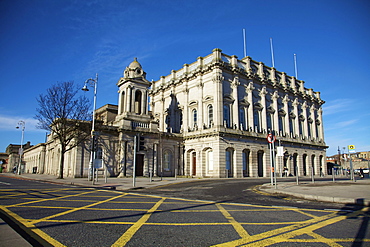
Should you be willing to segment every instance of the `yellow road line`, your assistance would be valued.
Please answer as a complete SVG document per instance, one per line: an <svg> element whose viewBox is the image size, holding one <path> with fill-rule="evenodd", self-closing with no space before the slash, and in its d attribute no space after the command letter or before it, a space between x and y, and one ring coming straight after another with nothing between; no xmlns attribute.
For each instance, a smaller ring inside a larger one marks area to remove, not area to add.
<svg viewBox="0 0 370 247"><path fill-rule="evenodd" d="M93 193L93 191L89 191L85 192L77 194L63 196L61 197L49 198L38 200L27 202L20 203L11 205L7 205L7 207L15 207L19 206L24 205L35 203L46 201L50 201L57 200L64 198L71 197L80 196L84 194L91 193Z"/></svg>
<svg viewBox="0 0 370 247"><path fill-rule="evenodd" d="M336 215L335 211L334 213L333 213L316 218L301 222L295 224L265 232L247 237L248 238L243 238L228 242L216 245L214 246L237 246L254 242L259 241L270 238L273 236L279 235L283 233L295 230L317 222L323 221ZM268 246L267 245L260 245L255 245L258 246Z"/></svg>
<svg viewBox="0 0 370 247"><path fill-rule="evenodd" d="M83 206L84 207L75 208L67 211L52 215L45 217L41 219L34 220L31 222L35 224L41 222L43 222L42 221L57 217L71 213L77 211L98 205L104 203L105 203L112 200L125 196L127 194L122 194L117 196L101 201L99 201L95 203Z"/></svg>
<svg viewBox="0 0 370 247"><path fill-rule="evenodd" d="M164 202L166 198L162 198L149 210L148 210L146 214L142 216L139 220L124 233L112 246L125 246L130 240L133 236L142 226L148 220L152 214L154 212L158 209L160 205Z"/></svg>
<svg viewBox="0 0 370 247"><path fill-rule="evenodd" d="M327 244L328 246L337 247L342 246L333 239L326 238L318 234L314 233L314 230L316 230L331 224L333 224L346 219L350 217L356 217L363 212L367 210L365 207L364 209L351 213L347 215L336 216L335 213L321 217L316 218L312 220L307 221L296 229L292 229L292 231L286 232L283 234L274 234L274 231L271 231L272 234L268 234L274 237L264 236L259 239L255 239L245 242L243 246L265 246L272 245L278 243L285 242L288 240L295 242L293 238L305 234L315 237L316 241ZM283 228L279 229L276 230L280 232Z"/></svg>
<svg viewBox="0 0 370 247"><path fill-rule="evenodd" d="M32 237L41 244L42 240L46 241L48 243L52 246L59 247L65 247L65 245L64 245L47 234L39 229L35 227L35 225L24 219L18 215L14 213L5 207L1 206L0 205L0 209L17 221L17 222L13 222L16 223L18 222L22 224L18 224L19 228L20 227L25 231Z"/></svg>
<svg viewBox="0 0 370 247"><path fill-rule="evenodd" d="M220 204L216 204L216 205L221 212L224 216L232 225L236 231L240 236L240 237L245 238L249 237L250 235L239 222L236 221L224 207Z"/></svg>

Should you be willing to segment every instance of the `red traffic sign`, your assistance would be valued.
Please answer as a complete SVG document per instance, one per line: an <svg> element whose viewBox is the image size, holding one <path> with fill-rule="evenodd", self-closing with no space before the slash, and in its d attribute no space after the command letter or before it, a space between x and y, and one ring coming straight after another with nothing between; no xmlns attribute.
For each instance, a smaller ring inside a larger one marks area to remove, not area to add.
<svg viewBox="0 0 370 247"><path fill-rule="evenodd" d="M276 141L276 137L274 135L270 134L268 134L267 139L268 142L271 143L275 142Z"/></svg>

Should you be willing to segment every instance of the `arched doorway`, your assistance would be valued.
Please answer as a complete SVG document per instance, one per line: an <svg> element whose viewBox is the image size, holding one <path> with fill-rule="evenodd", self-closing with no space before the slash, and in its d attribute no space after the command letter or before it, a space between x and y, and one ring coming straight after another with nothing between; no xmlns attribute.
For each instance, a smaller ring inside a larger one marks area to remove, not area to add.
<svg viewBox="0 0 370 247"><path fill-rule="evenodd" d="M194 176L196 175L196 152L192 152L190 156L191 156L191 169L192 167L191 171L191 175Z"/></svg>
<svg viewBox="0 0 370 247"><path fill-rule="evenodd" d="M297 161L298 154L296 153L294 153L293 156L293 164L294 176L297 176L298 172L298 168Z"/></svg>
<svg viewBox="0 0 370 247"><path fill-rule="evenodd" d="M242 154L243 158L242 156L243 164L243 177L249 177L250 175L249 160L250 154L250 150L246 149L242 151L244 152Z"/></svg>
<svg viewBox="0 0 370 247"><path fill-rule="evenodd" d="M264 164L263 166L263 161L264 151L261 150L257 152L258 166L258 177L263 177L264 173L263 170Z"/></svg>
<svg viewBox="0 0 370 247"><path fill-rule="evenodd" d="M233 160L234 150L232 148L228 148L227 150L226 148L226 177L233 177Z"/></svg>
<svg viewBox="0 0 370 247"><path fill-rule="evenodd" d="M137 90L135 93L135 99L134 108L134 112L139 115L141 114L142 102L142 95L141 91Z"/></svg>
<svg viewBox="0 0 370 247"><path fill-rule="evenodd" d="M311 163L312 175L316 175L315 172L316 174L315 167L315 155L312 155L311 158Z"/></svg>
<svg viewBox="0 0 370 247"><path fill-rule="evenodd" d="M308 168L307 165L307 154L303 154L302 158L303 164L303 176L307 176L308 175L307 173L309 169L306 168Z"/></svg>

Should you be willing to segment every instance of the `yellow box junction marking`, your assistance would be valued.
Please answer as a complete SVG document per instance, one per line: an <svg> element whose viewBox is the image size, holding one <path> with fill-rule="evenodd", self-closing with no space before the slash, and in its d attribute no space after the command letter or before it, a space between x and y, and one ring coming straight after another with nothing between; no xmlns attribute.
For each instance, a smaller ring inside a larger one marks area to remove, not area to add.
<svg viewBox="0 0 370 247"><path fill-rule="evenodd" d="M125 246L127 243L133 236L144 224L149 219L153 212L155 212L158 208L165 200L167 198L163 198L157 202L152 208L148 210L146 214L143 216L132 226L111 246L119 247L117 246Z"/></svg>
<svg viewBox="0 0 370 247"><path fill-rule="evenodd" d="M214 246L264 246L273 245L277 243L323 243L329 246L341 246L338 242L353 242L357 239L351 238L329 238L316 233L314 231L324 227L347 219L350 217L369 217L367 208L343 215L338 215L338 212L310 209L287 208L234 203L218 203L207 201L176 198L170 198L113 191L108 192L116 194L116 196L96 195L91 195L101 190L88 190L90 191L77 190L76 194L56 196L52 198L26 198L30 201L9 205L0 206L1 209L27 228L26 230L38 236L54 246L63 246L63 244L54 239L36 227L36 224L42 222L70 222L92 224L106 224L129 225L129 229L111 246L125 246L134 236L141 227L145 225L152 226L213 226L217 225L232 226L239 235L240 239L218 244ZM187 204L210 206L209 209L184 209L184 210L176 208L167 211L173 213L191 213L195 212L200 213L220 213L226 218L228 222L191 222L183 223L147 222L154 212L161 212L158 208L163 204L182 205ZM73 213L80 210L135 211L143 212L143 216L137 222L109 222L93 220L58 220L53 218ZM273 211L279 212L286 211L296 212L311 218L307 220L286 222L267 222L263 223L243 222L238 221L237 217L233 217L229 212L252 212ZM56 208L65 209L66 211L39 219L24 219L11 211L11 207L50 208ZM49 201L86 202L91 204L75 208L68 206L51 206L35 205L34 203L46 202ZM284 225L283 227L253 235L250 235L244 226L253 225L275 226ZM23 193L13 190L16 194L10 195L24 200L24 195L41 195L47 193L56 193L63 190L46 190L37 192ZM104 203L120 204L124 206L119 208L91 208ZM125 206L134 204L155 204L149 209L131 208L125 208ZM312 237L308 239L294 238L305 235ZM324 216L318 216L313 212L325 212ZM362 242L370 243L370 239L361 239ZM113 201L124 196L126 200ZM75 198L77 197L86 197L86 200ZM232 209L226 209L228 205L232 206ZM1 198L12 198L7 195ZM152 202L149 198L155 199ZM0 191L1 195L5 191ZM6 193L10 193L7 189Z"/></svg>

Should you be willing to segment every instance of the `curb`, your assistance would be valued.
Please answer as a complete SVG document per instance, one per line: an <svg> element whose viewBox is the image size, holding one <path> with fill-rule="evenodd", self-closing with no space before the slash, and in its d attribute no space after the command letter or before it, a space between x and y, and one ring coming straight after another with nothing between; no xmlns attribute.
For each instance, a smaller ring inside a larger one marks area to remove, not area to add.
<svg viewBox="0 0 370 247"><path fill-rule="evenodd" d="M351 204L363 206L370 206L370 200L366 200L362 198L354 198L356 199L350 198L333 197L327 196L313 195L301 194L303 193L290 192L272 188L262 189L260 188L265 185L261 185L258 189L259 191L266 192L272 194L281 194L293 196L298 198L302 198L304 199L317 201L334 203Z"/></svg>

